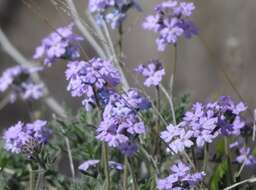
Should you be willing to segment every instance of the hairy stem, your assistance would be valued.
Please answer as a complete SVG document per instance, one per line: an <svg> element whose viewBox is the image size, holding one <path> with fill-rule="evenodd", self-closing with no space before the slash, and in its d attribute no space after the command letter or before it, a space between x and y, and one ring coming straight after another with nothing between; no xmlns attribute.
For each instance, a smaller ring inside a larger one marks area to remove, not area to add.
<svg viewBox="0 0 256 190"><path fill-rule="evenodd" d="M104 172L106 180L106 190L111 190L110 177L109 173L108 160L109 162L108 155L108 147L106 143L104 142L102 146L103 156Z"/></svg>
<svg viewBox="0 0 256 190"><path fill-rule="evenodd" d="M155 143L155 145L154 154L155 154L157 159L158 159L158 156L160 152L160 129L161 131L160 126L160 118L158 115L156 125ZM156 86L156 106L157 110L161 113L160 108L161 104L160 106L160 99L161 99L160 95L160 91L159 86Z"/></svg>
<svg viewBox="0 0 256 190"><path fill-rule="evenodd" d="M118 43L119 49L119 54L120 66L124 66L122 64L123 50L123 26L121 23L118 29L119 35Z"/></svg>
<svg viewBox="0 0 256 190"><path fill-rule="evenodd" d="M43 186L41 184L43 180L43 176L44 178L43 174L44 176L43 171L39 165L37 180L36 179L36 183L35 190L45 189L40 187Z"/></svg>
<svg viewBox="0 0 256 190"><path fill-rule="evenodd" d="M132 190L138 190L137 181L136 176L134 170L131 165L128 159L128 164L129 170L132 176Z"/></svg>
<svg viewBox="0 0 256 190"><path fill-rule="evenodd" d="M123 182L123 190L128 190L128 159L126 155L124 158L124 167Z"/></svg>
<svg viewBox="0 0 256 190"><path fill-rule="evenodd" d="M75 172L73 160L71 149L69 140L66 136L65 141L65 142L68 154L70 169L71 173L73 182L75 181Z"/></svg>
<svg viewBox="0 0 256 190"><path fill-rule="evenodd" d="M106 142L105 142L103 143L102 144L102 160L101 160L103 165L105 177L106 179L106 189L109 190L111 189L111 184L109 170L108 162L109 162L108 154L109 150L108 152L108 146ZM96 104L98 111L98 120L100 121L102 118L102 111L99 100L95 87L93 87L93 90L95 98Z"/></svg>
<svg viewBox="0 0 256 190"><path fill-rule="evenodd" d="M159 86L162 91L168 100L168 101L170 105L172 116L174 126L175 125L177 124L176 119L176 117L174 105L172 95L169 95L167 91L163 85L161 83Z"/></svg>
<svg viewBox="0 0 256 190"><path fill-rule="evenodd" d="M74 3L73 0L66 0L67 3L69 7L74 21L77 27L89 42L95 50L100 57L105 58L107 57L105 53L102 48L94 38L92 35L84 25L82 22L80 17L77 11Z"/></svg>
<svg viewBox="0 0 256 190"><path fill-rule="evenodd" d="M225 188L224 190L230 190L235 188L241 185L248 183L255 183L256 182L256 178L252 177L254 178L251 178L241 181L230 186Z"/></svg>
<svg viewBox="0 0 256 190"><path fill-rule="evenodd" d="M207 143L204 147L204 156L203 167L203 171L206 171L207 167L208 161L209 158L207 157L209 156L208 153L208 146Z"/></svg>
<svg viewBox="0 0 256 190"><path fill-rule="evenodd" d="M193 146L191 150L192 154L192 158L196 168L197 168L197 163L195 151L195 146Z"/></svg>
<svg viewBox="0 0 256 190"><path fill-rule="evenodd" d="M228 169L229 173L227 177L228 184L231 185L233 182L233 174L232 169L231 156L229 152L229 145L228 138L226 137L224 137L225 149L225 153L228 164Z"/></svg>
<svg viewBox="0 0 256 190"><path fill-rule="evenodd" d="M29 174L29 190L34 190L34 171L32 169L31 165L28 166Z"/></svg>
<svg viewBox="0 0 256 190"><path fill-rule="evenodd" d="M108 44L110 45L110 48L113 55L114 62L121 75L122 79L122 82L124 90L130 89L129 88L129 84L125 74L119 60L118 59L115 48L114 49L114 45L113 43L108 29L107 25L103 20L102 26L103 24L103 30L106 36Z"/></svg>
<svg viewBox="0 0 256 190"><path fill-rule="evenodd" d="M170 93L172 97L173 95L173 91L176 74L177 66L177 44L174 44L173 48L174 52L173 68L171 77L170 82Z"/></svg>

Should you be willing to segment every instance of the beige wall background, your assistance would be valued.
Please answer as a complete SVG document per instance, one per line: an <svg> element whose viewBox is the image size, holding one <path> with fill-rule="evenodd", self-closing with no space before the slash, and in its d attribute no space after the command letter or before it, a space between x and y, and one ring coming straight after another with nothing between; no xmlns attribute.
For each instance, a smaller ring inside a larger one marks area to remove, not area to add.
<svg viewBox="0 0 256 190"><path fill-rule="evenodd" d="M193 19L199 29L199 36L189 40L181 40L178 45L178 58L177 77L175 87L175 94L178 95L185 93L190 93L194 101L199 100L204 101L222 95L230 95L237 99L239 98L225 78L222 71L225 70L251 109L254 109L256 105L255 90L256 77L255 72L256 68L255 64L256 54L255 50L256 46L256 39L255 35L256 29L256 0L194 0L197 7ZM21 0L0 0L0 23L12 43L25 55L29 58L33 54L35 47L39 44L41 39L55 28L69 23L70 19L66 11L58 10L53 5L50 0L26 0L32 8L27 7ZM124 48L126 67L126 71L132 84L137 87L138 85L134 83L134 78L141 80L141 78L137 78L132 71L133 67L138 64L147 62L149 59L158 58L162 61L167 71L167 74L163 84L168 85L169 75L171 73L173 61L173 50L171 46L167 48L164 53L159 53L156 48L154 34L150 32L142 30L141 24L145 16L151 13L154 5L162 1L158 0L141 0L143 8L143 12L130 11L129 16L125 24ZM41 75L48 85L53 95L61 102L72 107L74 110L79 107L80 103L78 99L72 99L68 92L66 92L66 82L64 78L65 63L61 62L50 69L42 73ZM20 119L25 120L29 117L27 113L28 108L26 103L19 102L7 106L0 111L0 124L3 126L15 123L14 119ZM14 61L0 50L0 72L7 67L15 64ZM87 0L74 0L77 6L81 16L85 19L84 12L87 6ZM94 56L94 52L85 41L84 47L90 56ZM114 40L117 35L114 31L112 34ZM40 18L48 19L47 23ZM0 98L4 98L1 94Z"/></svg>

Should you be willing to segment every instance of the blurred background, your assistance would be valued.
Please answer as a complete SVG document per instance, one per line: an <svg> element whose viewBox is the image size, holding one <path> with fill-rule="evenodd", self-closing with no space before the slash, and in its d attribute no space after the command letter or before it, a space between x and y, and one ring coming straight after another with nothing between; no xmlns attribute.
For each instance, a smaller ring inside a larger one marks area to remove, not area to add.
<svg viewBox="0 0 256 190"><path fill-rule="evenodd" d="M238 95L229 83L231 81L252 111L254 109L256 102L254 85L256 81L256 76L255 74L256 66L254 62L255 58L256 40L255 36L256 28L256 22L253 20L256 15L256 0L194 0L197 8L194 13L193 19L199 29L199 36L189 40L180 40L178 46L178 56L177 77L175 83L174 92L176 96L186 93L191 95L193 101L199 100L203 101L215 98L221 95L229 95L238 100ZM54 0L26 0L25 3L21 0L0 0L0 25L2 29L16 48L30 60L36 48L40 43L41 39L50 33L53 29L70 23L71 19L65 7L61 2L66 2L63 0L58 0L58 8L53 4ZM128 18L125 22L124 31L125 35L123 41L126 66L126 72L132 86L139 87L134 78L141 80L141 78L137 77L132 70L136 65L147 62L148 60L158 58L162 61L167 71L164 83L167 87L172 68L173 60L173 49L170 45L163 53L158 52L155 43L155 37L152 32L144 31L141 26L143 20L145 16L151 14L153 7L161 0L141 0L143 12L130 11ZM53 95L59 102L68 106L75 110L80 106L80 99L72 98L66 90L67 83L64 77L65 63L60 62L40 74L48 86ZM24 102L18 101L13 104L9 104L0 110L0 123L1 127L7 126L14 123L18 120L27 120L28 116L27 112L29 108ZM16 64L14 60L6 54L0 49L0 72L7 68ZM88 5L86 0L74 0L81 16L86 19L84 12ZM87 53L92 57L96 55L89 45L86 41L84 47ZM113 30L112 35L114 41L117 35ZM4 99L4 94L0 94L0 98ZM44 105L42 105L42 109L46 109ZM144 83L140 81L141 86Z"/></svg>

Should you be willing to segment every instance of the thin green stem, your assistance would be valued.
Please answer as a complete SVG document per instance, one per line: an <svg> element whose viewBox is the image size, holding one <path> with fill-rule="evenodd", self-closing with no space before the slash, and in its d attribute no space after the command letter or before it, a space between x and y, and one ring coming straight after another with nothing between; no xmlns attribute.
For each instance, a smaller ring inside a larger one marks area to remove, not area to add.
<svg viewBox="0 0 256 190"><path fill-rule="evenodd" d="M135 173L128 159L128 165L130 173L132 176L132 190L138 190L137 181Z"/></svg>
<svg viewBox="0 0 256 190"><path fill-rule="evenodd" d="M128 190L128 159L126 155L124 158L124 167L123 182L123 190Z"/></svg>
<svg viewBox="0 0 256 190"><path fill-rule="evenodd" d="M228 168L229 174L227 177L228 185L231 185L233 182L233 174L232 170L231 157L229 151L229 145L228 138L226 137L224 137L225 149L225 153L227 160L228 164Z"/></svg>
<svg viewBox="0 0 256 190"><path fill-rule="evenodd" d="M174 44L173 48L174 52L173 68L171 77L170 82L170 93L172 97L173 95L173 91L176 74L177 66L177 57L178 59L177 52L177 44Z"/></svg>
<svg viewBox="0 0 256 190"><path fill-rule="evenodd" d="M241 166L238 172L237 173L236 172L234 176L235 182L236 180L241 174L245 166L245 164L247 160L245 160Z"/></svg>
<svg viewBox="0 0 256 190"><path fill-rule="evenodd" d="M173 100L173 96L168 94L167 90L165 88L161 83L159 86L162 91L166 97L169 103L171 110L172 117L173 121L174 126L175 125L177 124L175 110Z"/></svg>
<svg viewBox="0 0 256 190"><path fill-rule="evenodd" d="M44 172L39 165L37 180L36 179L36 183L35 190L45 189L40 187L44 186L42 184L41 186L43 179L44 175L43 177L44 174L42 173Z"/></svg>
<svg viewBox="0 0 256 190"><path fill-rule="evenodd" d="M65 137L65 142L68 154L69 163L70 167L71 174L73 182L75 181L75 172L73 160L71 148L69 139L67 138L69 137Z"/></svg>
<svg viewBox="0 0 256 190"><path fill-rule="evenodd" d="M123 49L123 26L124 25L120 24L118 32L119 32L119 38L118 42L119 50L119 55L120 65L123 66L122 64L122 60L121 62L123 55L122 57Z"/></svg>
<svg viewBox="0 0 256 190"><path fill-rule="evenodd" d="M192 152L192 158L196 168L197 168L197 163L195 151L195 146L193 146L191 150Z"/></svg>
<svg viewBox="0 0 256 190"><path fill-rule="evenodd" d="M31 165L28 165L29 175L29 190L34 190L34 171L32 169Z"/></svg>
<svg viewBox="0 0 256 190"><path fill-rule="evenodd" d="M184 150L183 155L185 158L189 163L192 167L194 171L196 171L196 167L194 163L186 152Z"/></svg>
<svg viewBox="0 0 256 190"><path fill-rule="evenodd" d="M105 179L106 177L106 189L109 190L111 189L111 184L109 170L108 162L109 162L108 154L109 150L108 152L108 147L107 143L103 142L105 143L102 143L102 160L101 160L103 164ZM94 94L97 107L98 111L98 120L100 121L102 117L102 112L101 107L100 105L98 96L95 88L93 86L93 90Z"/></svg>
<svg viewBox="0 0 256 190"><path fill-rule="evenodd" d="M74 3L73 0L66 0L67 3L70 9L70 11L72 15L74 21L77 27L86 38L98 54L100 57L105 58L106 58L106 55L102 48L98 43L87 29L82 22L80 17L77 11Z"/></svg>
<svg viewBox="0 0 256 190"><path fill-rule="evenodd" d="M244 180L234 184L230 186L225 188L224 190L230 190L235 188L241 185L248 183L255 183L256 182L256 178L250 178L245 180Z"/></svg>
<svg viewBox="0 0 256 190"><path fill-rule="evenodd" d="M122 79L123 88L126 90L129 89L129 84L122 67L121 68L120 61L118 59L115 49L115 48L112 41L107 25L103 20L102 27L103 25L103 30L106 36L107 42L109 43L111 51L112 51L114 62L121 75Z"/></svg>
<svg viewBox="0 0 256 190"><path fill-rule="evenodd" d="M204 156L203 167L203 171L207 172L206 171L208 162L209 157L208 159L208 146L207 143L204 147Z"/></svg>
<svg viewBox="0 0 256 190"><path fill-rule="evenodd" d="M106 190L111 190L110 177L109 173L108 160L109 162L108 155L108 147L106 143L104 142L102 146L103 156L104 172L106 180Z"/></svg>
<svg viewBox="0 0 256 190"><path fill-rule="evenodd" d="M155 153L157 160L158 158L158 156L160 152L160 137L159 139L160 133L160 118L158 115L157 119L156 126L155 132L156 131L155 138L155 142L154 155ZM160 105L161 107L160 103L161 105L160 100L161 102L160 91L159 86L156 86L156 107L157 109L161 114Z"/></svg>

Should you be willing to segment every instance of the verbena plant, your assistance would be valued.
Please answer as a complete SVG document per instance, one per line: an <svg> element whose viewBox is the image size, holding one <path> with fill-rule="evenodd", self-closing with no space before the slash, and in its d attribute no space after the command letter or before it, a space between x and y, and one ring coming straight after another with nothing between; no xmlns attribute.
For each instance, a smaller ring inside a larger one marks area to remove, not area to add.
<svg viewBox="0 0 256 190"><path fill-rule="evenodd" d="M149 190L168 190L209 189L213 190L222 189L256 189L253 184L256 180L253 176L244 180L249 174L241 174L256 163L255 151L250 148L255 139L255 128L254 121L247 120L243 115L248 110L244 102L236 102L230 97L224 96L212 101L204 103L197 102L190 105L189 95L173 98L177 58L177 50L178 40L183 37L190 38L198 34L198 30L190 19L195 8L194 3L183 0L168 0L158 4L154 9L154 13L146 18L142 24L143 29L155 32L157 36L156 41L158 51L165 51L167 45L172 45L174 50L174 65L170 79L170 87L166 88L160 83L166 75L164 65L158 60L153 57L148 63L139 65L131 71L127 71L133 79L135 74L142 76L144 80L143 89L133 88L129 84L124 71L125 65L122 40L124 33L123 23L130 9L143 10L139 1L133 0L89 0L87 15L88 21L83 20L79 15L72 0L66 0L66 2L52 1L56 4L61 3L74 20L71 24L57 29L47 36L36 49L33 58L42 64L38 66L33 65L16 50L8 40L1 30L0 35L0 41L4 50L17 61L18 65L5 70L0 79L0 91L7 93L1 104L13 103L18 99L25 101L30 109L29 113L31 120L27 122L19 121L3 132L2 149L0 157L1 179L1 189L60 189ZM71 97L79 97L81 101L81 109L74 114L67 108L62 107L52 96L38 74L44 72L58 64L59 60L63 60L68 63L65 75L68 82L67 90L71 93ZM45 110L36 111L32 106L37 102L46 104L54 114L50 121L40 120L44 117ZM97 57L90 58L82 48L84 41L89 42L97 54ZM111 30L118 30L118 43L114 43L110 35ZM155 96L147 94L144 88L152 88L155 92ZM76 34L73 30L75 26L80 30L80 35Z"/></svg>

